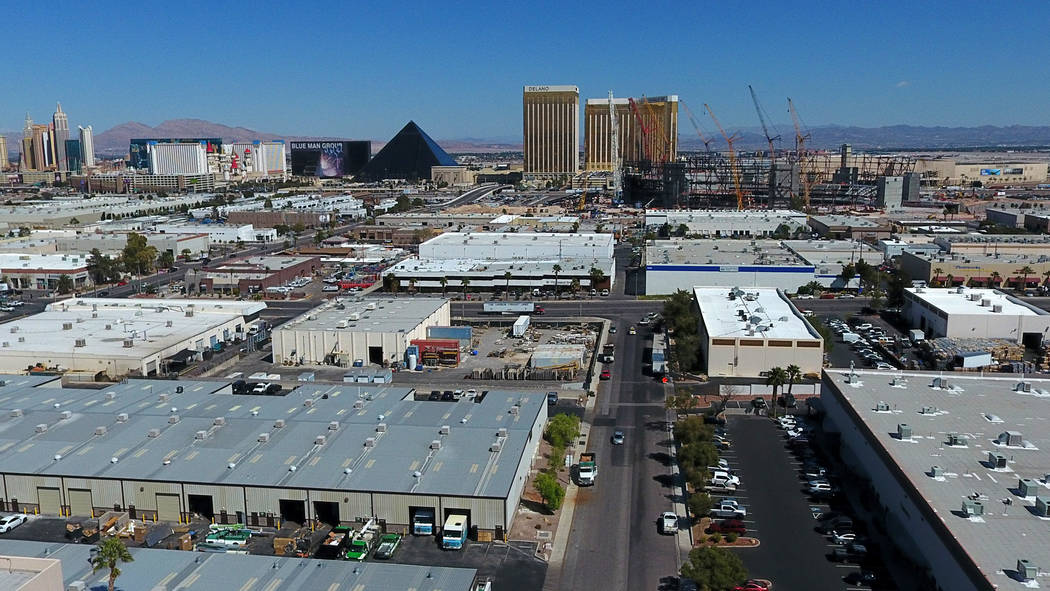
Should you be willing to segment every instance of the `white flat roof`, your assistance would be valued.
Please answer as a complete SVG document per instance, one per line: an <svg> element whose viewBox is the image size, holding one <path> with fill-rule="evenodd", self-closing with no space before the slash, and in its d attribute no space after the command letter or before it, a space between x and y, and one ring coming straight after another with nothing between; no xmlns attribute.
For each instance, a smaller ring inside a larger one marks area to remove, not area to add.
<svg viewBox="0 0 1050 591"><path fill-rule="evenodd" d="M1048 312L1030 306L1013 297L995 289L961 287L963 288L922 288L921 292L914 288L905 289L914 297L948 314L1017 316L1032 316L1047 315ZM985 299L990 300L990 305L981 307L981 301ZM1002 306L1001 312L993 312L993 306ZM977 300L970 300L971 295L977 296Z"/></svg>
<svg viewBox="0 0 1050 591"><path fill-rule="evenodd" d="M804 319L793 305L776 288L751 288L741 292L739 296L730 299L731 287L693 287L694 295L709 336L713 338L726 337L732 338L741 337L802 340L819 339L819 335ZM756 327L769 327L766 329L756 329L753 335L748 335L748 325ZM743 319L738 311L744 311Z"/></svg>
<svg viewBox="0 0 1050 591"><path fill-rule="evenodd" d="M7 270L25 269L29 270L38 269L54 271L72 271L85 268L87 264L87 255L69 254L36 254L14 253L0 253L0 268Z"/></svg>
<svg viewBox="0 0 1050 591"><path fill-rule="evenodd" d="M465 246L487 245L498 244L502 246L514 245L529 246L534 246L538 244L607 247L612 247L614 240L614 235L610 233L550 233L530 232L526 233L518 232L507 233L493 232L445 232L426 241L425 245L442 245L452 243Z"/></svg>

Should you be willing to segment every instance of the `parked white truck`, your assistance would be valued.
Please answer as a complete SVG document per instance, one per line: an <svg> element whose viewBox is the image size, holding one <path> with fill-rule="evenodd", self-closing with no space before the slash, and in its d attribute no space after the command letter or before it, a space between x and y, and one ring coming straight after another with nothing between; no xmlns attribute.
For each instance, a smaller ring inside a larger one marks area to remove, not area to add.
<svg viewBox="0 0 1050 591"><path fill-rule="evenodd" d="M595 453L591 452L585 452L580 454L580 458L578 466L578 484L582 486L590 486L594 484L598 472L595 457Z"/></svg>

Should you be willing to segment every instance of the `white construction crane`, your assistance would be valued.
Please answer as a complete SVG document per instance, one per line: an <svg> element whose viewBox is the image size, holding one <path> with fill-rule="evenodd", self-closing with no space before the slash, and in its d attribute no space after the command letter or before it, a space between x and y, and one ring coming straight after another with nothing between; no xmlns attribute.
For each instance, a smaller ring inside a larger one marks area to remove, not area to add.
<svg viewBox="0 0 1050 591"><path fill-rule="evenodd" d="M619 151L619 125L613 98L613 91L609 90L609 106L611 137L611 162L613 170L613 182L614 200L619 201L622 197L622 174Z"/></svg>

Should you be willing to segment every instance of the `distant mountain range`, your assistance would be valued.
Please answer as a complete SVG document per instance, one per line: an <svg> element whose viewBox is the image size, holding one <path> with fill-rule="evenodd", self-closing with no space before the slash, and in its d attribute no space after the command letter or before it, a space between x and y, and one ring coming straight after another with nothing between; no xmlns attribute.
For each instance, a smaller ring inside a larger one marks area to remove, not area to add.
<svg viewBox="0 0 1050 591"><path fill-rule="evenodd" d="M829 125L809 128L808 147L815 149L834 149L846 142L859 150L955 150L971 148L995 149L1050 146L1050 126L1019 126L937 127L898 125L870 128L850 126ZM136 122L124 123L94 135L96 151L99 155L121 156L127 153L129 140L135 138L219 137L226 141L283 139L287 141L342 139L334 137L296 136L262 132L241 127L234 127L198 119L176 119L166 121L154 127ZM481 152L510 152L522 150L522 144L513 137L504 136L488 138L465 138L436 140L449 153ZM761 149L767 147L766 139L758 128L740 128L729 132L738 135L734 145L741 149ZM689 127L680 130L680 150L702 150L705 146ZM777 146L785 149L794 148L794 133L789 126L780 126L782 137ZM17 157L21 132L0 132L7 137L12 160ZM704 130L713 150L725 149L725 141L708 130ZM385 144L384 140L372 140L373 151L378 151Z"/></svg>

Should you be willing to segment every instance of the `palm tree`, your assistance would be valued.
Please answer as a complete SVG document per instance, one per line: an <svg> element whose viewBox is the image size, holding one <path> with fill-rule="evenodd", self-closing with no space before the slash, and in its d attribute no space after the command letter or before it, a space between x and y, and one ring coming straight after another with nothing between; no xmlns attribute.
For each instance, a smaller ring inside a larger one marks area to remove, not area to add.
<svg viewBox="0 0 1050 591"><path fill-rule="evenodd" d="M598 284L604 280L605 276L604 272L600 269L596 267L591 267L588 273L590 278L591 284L592 289L596 288Z"/></svg>
<svg viewBox="0 0 1050 591"><path fill-rule="evenodd" d="M509 297L509 282L513 275L510 271L506 271L503 276L505 280L505 302Z"/></svg>
<svg viewBox="0 0 1050 591"><path fill-rule="evenodd" d="M114 591L116 578L122 574L118 564L134 560L124 543L118 538L112 537L106 539L97 546L98 550L90 560L94 574L102 570L108 569L108 591Z"/></svg>
<svg viewBox="0 0 1050 591"><path fill-rule="evenodd" d="M933 276L931 279L931 283L938 283L938 285L940 280L936 279L941 276L943 272L943 269L939 267L933 269Z"/></svg>
<svg viewBox="0 0 1050 591"><path fill-rule="evenodd" d="M559 264L554 264L553 269L555 276L555 281L556 299L560 296L559 290L559 274L562 268Z"/></svg>
<svg viewBox="0 0 1050 591"><path fill-rule="evenodd" d="M776 415L776 404L778 388L782 387L788 380L787 372L782 368L778 366L770 369L766 381L766 385L772 386L772 394L771 407L774 418Z"/></svg>
<svg viewBox="0 0 1050 591"><path fill-rule="evenodd" d="M461 279L461 281L462 289L464 297L465 297L467 293L467 289L471 281L467 278L465 277Z"/></svg>
<svg viewBox="0 0 1050 591"><path fill-rule="evenodd" d="M1026 265L1015 272L1017 273L1021 273L1023 277L1021 289L1025 289L1027 286L1027 276L1035 272L1030 266Z"/></svg>
<svg viewBox="0 0 1050 591"><path fill-rule="evenodd" d="M1050 270L1048 270L1041 274L1045 277L1044 284L1050 283Z"/></svg>
<svg viewBox="0 0 1050 591"><path fill-rule="evenodd" d="M393 293L397 293L398 288L399 284L399 279L392 273L386 275L385 279L387 282L387 289Z"/></svg>
<svg viewBox="0 0 1050 591"><path fill-rule="evenodd" d="M997 285L1001 284L1002 279L1001 274L997 271L993 271L990 276L992 286L993 285Z"/></svg>
<svg viewBox="0 0 1050 591"><path fill-rule="evenodd" d="M409 288L411 292L415 292L416 290L416 279L412 277L409 281Z"/></svg>
<svg viewBox="0 0 1050 591"><path fill-rule="evenodd" d="M440 277L439 282L442 288L442 296L445 297L446 293L446 288L448 281L449 280L445 277Z"/></svg>
<svg viewBox="0 0 1050 591"><path fill-rule="evenodd" d="M787 396L789 399L792 395L792 388L794 383L799 380L802 376L799 366L792 364L785 369L788 379L788 387Z"/></svg>

